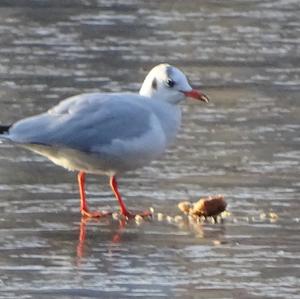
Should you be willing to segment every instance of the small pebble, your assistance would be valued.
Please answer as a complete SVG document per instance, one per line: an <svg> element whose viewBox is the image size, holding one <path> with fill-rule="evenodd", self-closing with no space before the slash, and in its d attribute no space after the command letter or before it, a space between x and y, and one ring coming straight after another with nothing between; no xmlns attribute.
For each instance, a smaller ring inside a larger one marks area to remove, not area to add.
<svg viewBox="0 0 300 299"><path fill-rule="evenodd" d="M270 212L269 215L270 218L274 220L277 220L279 217L276 213L272 212Z"/></svg>
<svg viewBox="0 0 300 299"><path fill-rule="evenodd" d="M214 240L213 243L213 245L217 245L215 246L220 245L221 245L221 241L219 240Z"/></svg>
<svg viewBox="0 0 300 299"><path fill-rule="evenodd" d="M173 221L173 218L171 216L167 215L166 218L166 220L170 223L174 222Z"/></svg>
<svg viewBox="0 0 300 299"><path fill-rule="evenodd" d="M221 217L224 218L231 216L231 213L228 211L224 211L221 213Z"/></svg>
<svg viewBox="0 0 300 299"><path fill-rule="evenodd" d="M112 213L112 218L115 220L119 220L119 213L115 212Z"/></svg>
<svg viewBox="0 0 300 299"><path fill-rule="evenodd" d="M260 216L261 219L265 219L267 215L265 213L261 213Z"/></svg>
<svg viewBox="0 0 300 299"><path fill-rule="evenodd" d="M140 223L144 222L144 218L140 215L136 215L135 218L135 222L138 224L142 224Z"/></svg>
<svg viewBox="0 0 300 299"><path fill-rule="evenodd" d="M213 245L219 246L217 245L227 244L228 242L224 240L215 240L213 241Z"/></svg>
<svg viewBox="0 0 300 299"><path fill-rule="evenodd" d="M157 217L158 221L163 221L164 217L165 216L161 213L157 213Z"/></svg>
<svg viewBox="0 0 300 299"><path fill-rule="evenodd" d="M181 215L177 215L174 217L174 221L177 223L183 221L183 217Z"/></svg>
<svg viewBox="0 0 300 299"><path fill-rule="evenodd" d="M140 215L136 215L135 218L135 220L143 220L144 218Z"/></svg>

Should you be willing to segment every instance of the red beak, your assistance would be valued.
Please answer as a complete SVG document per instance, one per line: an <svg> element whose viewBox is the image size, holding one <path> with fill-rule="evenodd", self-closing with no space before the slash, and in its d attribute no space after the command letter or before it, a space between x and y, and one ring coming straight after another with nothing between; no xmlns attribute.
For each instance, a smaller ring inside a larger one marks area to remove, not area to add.
<svg viewBox="0 0 300 299"><path fill-rule="evenodd" d="M203 101L203 102L207 103L209 102L209 98L204 94L197 90L193 89L192 90L187 92L182 92L184 93L186 97L188 97Z"/></svg>

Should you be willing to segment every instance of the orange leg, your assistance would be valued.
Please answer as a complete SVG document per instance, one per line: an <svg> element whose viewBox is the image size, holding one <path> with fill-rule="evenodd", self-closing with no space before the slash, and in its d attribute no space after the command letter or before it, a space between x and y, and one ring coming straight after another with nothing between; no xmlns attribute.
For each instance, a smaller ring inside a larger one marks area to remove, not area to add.
<svg viewBox="0 0 300 299"><path fill-rule="evenodd" d="M78 180L80 196L80 211L82 215L82 216L94 218L99 218L99 217L111 215L111 213L109 212L90 212L88 208L85 193L85 172L81 171L80 171L77 176Z"/></svg>
<svg viewBox="0 0 300 299"><path fill-rule="evenodd" d="M137 215L139 215L143 217L147 217L151 216L151 212L147 211L141 213L135 214L128 211L124 202L125 201L123 201L118 189L118 185L115 176L111 176L110 179L110 185L113 192L117 200L118 200L121 212L122 215L128 218L133 218Z"/></svg>

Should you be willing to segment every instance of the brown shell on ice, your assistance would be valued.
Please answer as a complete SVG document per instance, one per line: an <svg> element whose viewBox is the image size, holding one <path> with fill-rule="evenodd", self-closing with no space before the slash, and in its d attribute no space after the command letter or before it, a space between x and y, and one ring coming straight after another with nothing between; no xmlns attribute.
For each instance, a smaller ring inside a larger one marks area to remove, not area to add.
<svg viewBox="0 0 300 299"><path fill-rule="evenodd" d="M212 217L218 216L220 214L224 211L225 211L227 204L224 199L225 198L221 195L217 195L215 196L211 196L207 198L201 199L193 205L193 207L190 213L197 216Z"/></svg>

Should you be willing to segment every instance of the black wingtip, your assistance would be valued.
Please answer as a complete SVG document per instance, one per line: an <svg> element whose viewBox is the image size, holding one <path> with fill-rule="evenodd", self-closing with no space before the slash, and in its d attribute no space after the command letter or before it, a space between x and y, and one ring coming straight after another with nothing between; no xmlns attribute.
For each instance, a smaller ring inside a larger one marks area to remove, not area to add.
<svg viewBox="0 0 300 299"><path fill-rule="evenodd" d="M0 134L4 134L8 132L11 126L12 125L0 125Z"/></svg>

